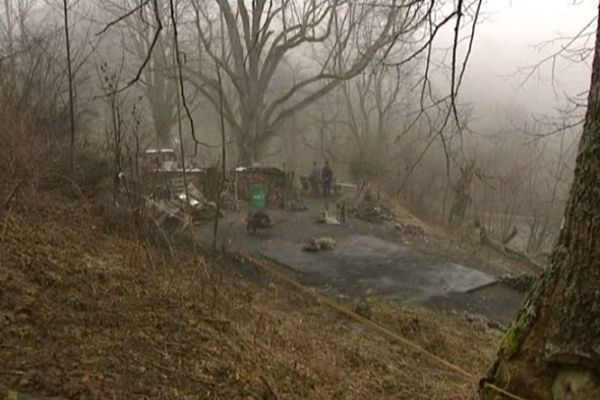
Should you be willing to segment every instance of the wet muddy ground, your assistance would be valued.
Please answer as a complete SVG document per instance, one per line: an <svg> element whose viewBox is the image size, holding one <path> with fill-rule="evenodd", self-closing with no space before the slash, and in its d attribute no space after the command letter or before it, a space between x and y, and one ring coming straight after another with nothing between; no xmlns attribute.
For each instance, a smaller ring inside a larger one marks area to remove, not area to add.
<svg viewBox="0 0 600 400"><path fill-rule="evenodd" d="M508 323L514 316L523 298L522 293L498 283L494 283L502 271L474 257L460 257L449 255L441 247L438 252L435 240L427 236L405 237L395 229L392 223L370 223L350 218L345 225L329 225L316 223L320 209L314 206L307 212L268 211L271 218L280 224L271 229L251 236L247 233L245 227L245 212L229 213L220 222L219 245L225 245L228 249L267 257L295 271L306 284L354 298L376 297L439 308L479 314L502 324ZM316 237L331 237L337 242L334 250L315 253L301 251L307 240ZM200 236L207 242L212 238L212 227L208 224L199 229Z"/></svg>

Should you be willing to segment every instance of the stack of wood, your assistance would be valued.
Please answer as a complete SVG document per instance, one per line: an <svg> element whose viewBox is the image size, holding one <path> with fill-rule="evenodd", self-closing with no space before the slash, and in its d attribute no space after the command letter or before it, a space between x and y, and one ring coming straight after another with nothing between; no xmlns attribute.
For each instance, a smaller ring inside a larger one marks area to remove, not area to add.
<svg viewBox="0 0 600 400"><path fill-rule="evenodd" d="M246 168L238 168L233 172L234 176L232 179L235 183L237 198L241 200L250 200L252 186L256 184L261 184L265 189L268 207L275 209L283 208L286 195L286 173L281 169L273 167L250 167Z"/></svg>

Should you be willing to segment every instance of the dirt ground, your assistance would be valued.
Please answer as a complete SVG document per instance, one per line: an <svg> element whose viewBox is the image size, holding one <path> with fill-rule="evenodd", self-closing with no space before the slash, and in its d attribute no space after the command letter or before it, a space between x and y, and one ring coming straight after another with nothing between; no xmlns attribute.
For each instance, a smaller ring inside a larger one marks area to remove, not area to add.
<svg viewBox="0 0 600 400"><path fill-rule="evenodd" d="M308 211L296 212L277 210L268 210L268 213L278 225L272 229L253 236L245 232L245 218L248 212L246 208L238 212L226 211L225 217L220 220L219 243L230 249L254 252L270 240L282 238L292 242L302 243L311 238L321 236L343 237L357 234L368 235L409 247L425 255L437 256L462 265L493 275L527 272L531 272L526 265L522 265L506 259L481 246L463 232L448 230L422 222L402 208L393 209L400 221L418 225L424 229L425 237L416 237L405 235L395 229L392 222L373 223L350 217L345 225L340 226L320 224L315 221L323 214L325 203L323 199L307 197L303 199ZM201 240L209 242L212 240L212 223L204 223L199 230Z"/></svg>
<svg viewBox="0 0 600 400"><path fill-rule="evenodd" d="M0 393L10 398L41 399L41 395L67 399L374 399L476 399L476 386L399 343L390 340L362 324L342 316L289 287L260 274L250 280L225 263L194 257L183 249L175 249L179 256L173 260L169 253L127 234L106 233L105 221L94 214L93 207L78 200L43 198L18 210L0 211ZM492 360L498 336L485 329L478 329L463 318L447 313L375 300L371 318L436 355L445 358L479 376ZM16 393L28 393L35 397L21 397Z"/></svg>
<svg viewBox="0 0 600 400"><path fill-rule="evenodd" d="M510 262L463 238L453 238L449 233L422 223L405 211L398 211L400 221L418 225L423 229L424 235L408 235L395 228L393 222L373 223L350 217L343 225L329 225L316 222L325 207L322 199L307 198L308 210L303 212L287 212L279 210L267 210L277 225L271 229L251 236L245 230L246 211L228 212L220 222L219 242L229 249L268 257L297 272L306 284L330 291L335 295L356 298L373 297L395 300L462 312L476 313L505 325L511 321L523 298L523 293L500 284L487 288L499 275L523 272L524 267ZM334 252L304 253L301 249L308 240L317 237L332 237L338 244ZM198 236L209 243L212 238L212 225L207 224L198 230Z"/></svg>

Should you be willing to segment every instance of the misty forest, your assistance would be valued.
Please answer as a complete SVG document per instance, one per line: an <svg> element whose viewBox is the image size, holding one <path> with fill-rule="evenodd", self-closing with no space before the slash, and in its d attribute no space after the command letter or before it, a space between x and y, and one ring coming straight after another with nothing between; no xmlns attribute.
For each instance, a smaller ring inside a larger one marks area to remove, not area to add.
<svg viewBox="0 0 600 400"><path fill-rule="evenodd" d="M589 0L0 0L0 400L124 399L402 399L567 400L600 399L600 3Z"/></svg>

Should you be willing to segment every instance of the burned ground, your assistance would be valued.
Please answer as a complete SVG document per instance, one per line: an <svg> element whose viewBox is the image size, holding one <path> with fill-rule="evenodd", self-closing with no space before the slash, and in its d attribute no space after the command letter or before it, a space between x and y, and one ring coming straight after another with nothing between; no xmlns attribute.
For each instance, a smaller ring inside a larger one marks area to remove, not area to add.
<svg viewBox="0 0 600 400"><path fill-rule="evenodd" d="M327 291L335 296L355 298L376 297L445 309L480 314L505 326L514 316L524 296L524 291L515 290L499 281L493 290L487 287L502 276L524 270L522 266L507 262L476 243L460 238L454 238L451 233L437 230L417 220L405 211L395 209L393 220L369 221L351 218L344 224L336 225L316 223L323 208L322 199L307 199L308 212L267 211L277 226L256 235L248 235L245 230L244 211L230 212L221 222L222 244L229 249L266 257L295 272L305 284ZM308 253L301 251L311 239L331 237L336 241L335 250L326 252ZM212 239L211 226L199 228L197 237L209 244Z"/></svg>

